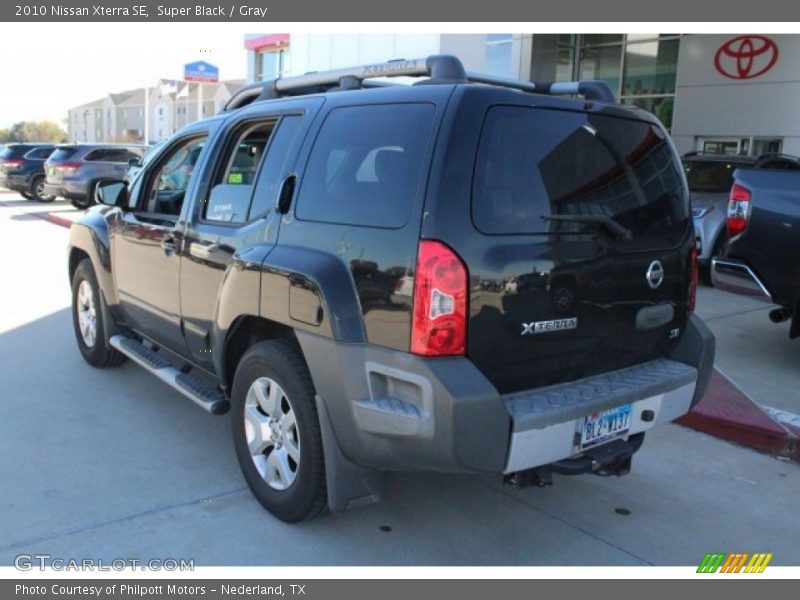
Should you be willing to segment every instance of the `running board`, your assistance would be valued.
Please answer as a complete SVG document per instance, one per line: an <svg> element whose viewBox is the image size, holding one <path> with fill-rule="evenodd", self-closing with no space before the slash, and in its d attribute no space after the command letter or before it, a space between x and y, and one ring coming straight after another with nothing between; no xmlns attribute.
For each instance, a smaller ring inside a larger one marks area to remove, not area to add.
<svg viewBox="0 0 800 600"><path fill-rule="evenodd" d="M193 375L185 373L176 368L156 351L148 348L136 340L120 335L114 335L109 339L110 345L148 371L210 413L216 415L225 414L230 408L230 403L221 392Z"/></svg>

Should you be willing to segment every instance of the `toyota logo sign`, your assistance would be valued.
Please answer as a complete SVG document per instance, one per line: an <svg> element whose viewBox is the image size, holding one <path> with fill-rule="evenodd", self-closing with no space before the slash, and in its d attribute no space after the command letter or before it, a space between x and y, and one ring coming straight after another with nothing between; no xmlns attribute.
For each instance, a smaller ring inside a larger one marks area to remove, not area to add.
<svg viewBox="0 0 800 600"><path fill-rule="evenodd" d="M770 70L777 62L779 55L778 47L773 40L764 36L756 35L744 35L727 40L716 52L714 63L717 70L721 75L731 79L751 79L759 76Z"/></svg>

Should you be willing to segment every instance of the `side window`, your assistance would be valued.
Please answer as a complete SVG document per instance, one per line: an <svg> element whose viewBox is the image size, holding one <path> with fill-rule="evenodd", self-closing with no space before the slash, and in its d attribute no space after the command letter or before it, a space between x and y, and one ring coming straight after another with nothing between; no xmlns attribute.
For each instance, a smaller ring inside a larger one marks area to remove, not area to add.
<svg viewBox="0 0 800 600"><path fill-rule="evenodd" d="M146 205L142 207L148 213L179 216L186 192L192 179L194 168L198 161L208 137L204 135L185 140L167 151L162 159L158 164L156 172L148 180L148 186L144 196Z"/></svg>
<svg viewBox="0 0 800 600"><path fill-rule="evenodd" d="M235 138L233 145L229 147L221 163L222 169L217 175L204 208L202 216L205 220L229 223L243 223L247 221L252 196L259 167L262 161L275 125L274 120L250 125Z"/></svg>
<svg viewBox="0 0 800 600"><path fill-rule="evenodd" d="M297 202L297 218L306 220L379 227L397 228L405 224L411 213L413 200L425 171L423 161L431 130L435 110L432 104L408 103L336 108L328 115L316 140L307 164Z"/></svg>
<svg viewBox="0 0 800 600"><path fill-rule="evenodd" d="M290 115L282 118L271 140L259 175L255 193L247 220L265 215L274 207L279 188L290 167L288 163L303 117L299 115Z"/></svg>
<svg viewBox="0 0 800 600"><path fill-rule="evenodd" d="M55 149L51 147L46 148L39 148L32 151L28 156L30 158L42 160L47 159L53 151Z"/></svg>
<svg viewBox="0 0 800 600"><path fill-rule="evenodd" d="M105 148L101 148L92 151L87 154L84 160L91 162L106 162L111 160L110 157L114 151L113 149Z"/></svg>

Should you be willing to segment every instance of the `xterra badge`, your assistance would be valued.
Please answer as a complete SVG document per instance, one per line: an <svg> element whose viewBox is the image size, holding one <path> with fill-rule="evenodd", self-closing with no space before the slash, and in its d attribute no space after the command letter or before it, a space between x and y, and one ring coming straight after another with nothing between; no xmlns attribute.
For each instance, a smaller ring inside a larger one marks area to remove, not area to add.
<svg viewBox="0 0 800 600"><path fill-rule="evenodd" d="M521 335L524 336L559 331L577 329L577 317L569 318L545 321L526 323L522 323L522 328Z"/></svg>

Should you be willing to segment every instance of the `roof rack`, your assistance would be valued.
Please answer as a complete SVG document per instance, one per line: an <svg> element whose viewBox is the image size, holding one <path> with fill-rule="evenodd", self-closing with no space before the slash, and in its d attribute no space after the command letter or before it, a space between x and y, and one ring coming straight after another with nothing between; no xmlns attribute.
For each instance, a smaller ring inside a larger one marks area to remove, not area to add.
<svg viewBox="0 0 800 600"><path fill-rule="evenodd" d="M392 86L389 82L373 80L377 78L406 77L430 77L418 84L478 83L510 88L532 93L552 95L582 95L586 100L612 103L616 101L613 92L605 82L592 80L569 82L531 82L470 72L466 72L460 60L453 55L433 55L426 58L408 60L402 59L326 71L314 72L299 76L284 77L248 85L237 91L224 106L222 112L232 111L254 102L282 97L346 90Z"/></svg>

